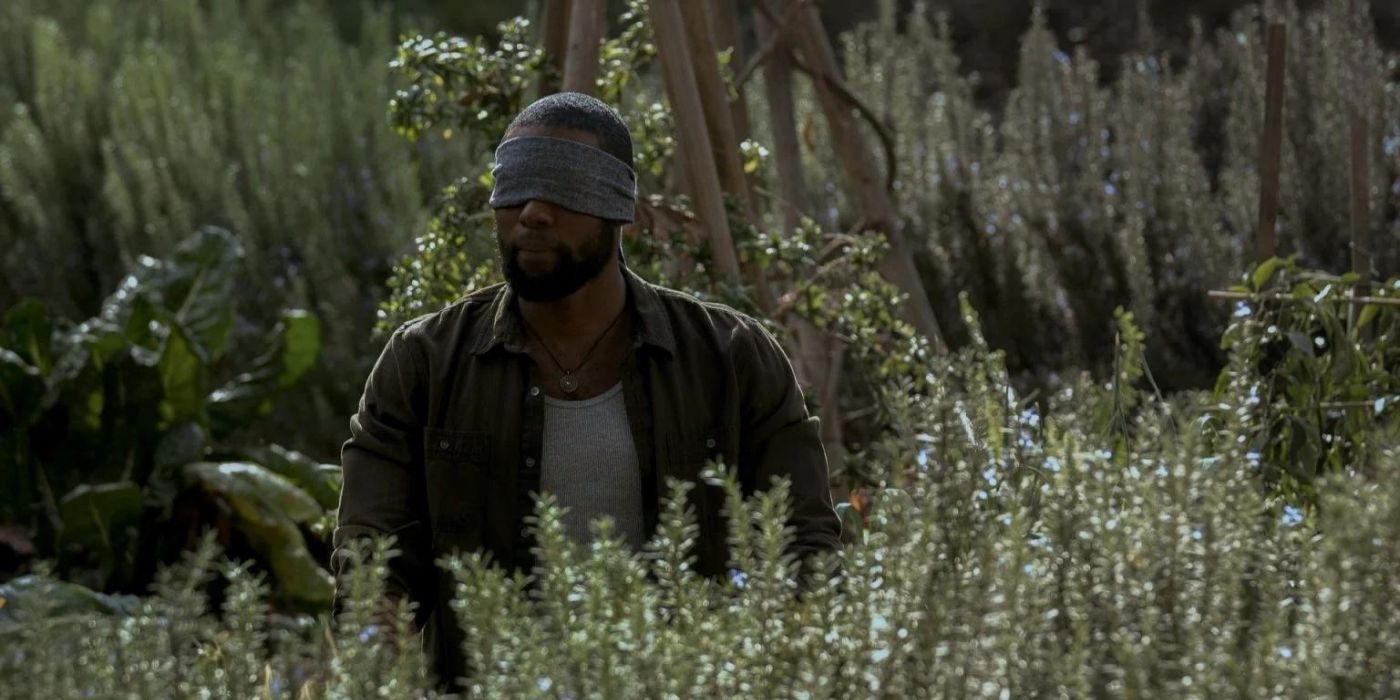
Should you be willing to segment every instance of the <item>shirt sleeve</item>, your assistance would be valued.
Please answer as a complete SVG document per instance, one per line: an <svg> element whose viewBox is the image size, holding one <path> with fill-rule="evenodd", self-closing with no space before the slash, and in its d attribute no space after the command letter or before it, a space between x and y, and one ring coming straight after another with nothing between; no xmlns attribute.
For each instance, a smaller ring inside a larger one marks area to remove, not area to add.
<svg viewBox="0 0 1400 700"><path fill-rule="evenodd" d="M393 333L370 373L356 412L350 420L351 437L343 444L341 454L343 478L331 559L337 583L336 608L341 608L350 558L346 546L354 540L394 534L399 555L390 561L386 592L390 599L408 598L418 602L419 617L425 615L433 598L431 588L433 581L429 534L422 514L426 512L421 450L422 421L418 409L422 369L401 327Z"/></svg>
<svg viewBox="0 0 1400 700"><path fill-rule="evenodd" d="M742 434L740 452L743 482L747 492L766 490L777 475L790 478L793 514L789 524L795 528L795 537L791 550L805 565L808 557L816 551L840 549L841 524L831 500L827 459L821 439L819 418L809 415L802 392L788 357L772 334L757 321L746 319L737 343L736 370L741 387L745 387L741 404Z"/></svg>

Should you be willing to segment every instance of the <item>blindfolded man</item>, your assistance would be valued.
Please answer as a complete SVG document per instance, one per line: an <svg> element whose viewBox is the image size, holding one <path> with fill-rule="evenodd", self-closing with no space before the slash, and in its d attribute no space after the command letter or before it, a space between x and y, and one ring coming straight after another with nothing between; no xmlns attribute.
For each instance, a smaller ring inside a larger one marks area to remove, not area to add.
<svg viewBox="0 0 1400 700"><path fill-rule="evenodd" d="M620 537L638 552L654 531L667 477L696 481L705 462L713 458L737 467L745 493L766 489L775 475L791 478L796 539L792 552L801 557L839 547L840 526L829 495L827 465L816 418L809 416L787 356L760 323L728 307L648 283L626 268L620 249L620 228L634 217L636 190L630 133L619 115L598 100L575 92L542 97L516 117L497 150L491 199L505 283L479 291L395 330L369 377L342 454L344 475L333 566L344 577L346 543L356 538L393 533L402 553L390 566L389 596L416 600L427 653L444 688L456 689L467 672L462 633L450 608L451 580L432 562L448 552L484 550L500 565L531 573L534 544L524 531L536 492L548 491L568 510L563 523L568 536L587 542L589 520L608 515ZM728 559L721 490L701 484L690 492L700 528L695 554L700 575L725 576Z"/></svg>

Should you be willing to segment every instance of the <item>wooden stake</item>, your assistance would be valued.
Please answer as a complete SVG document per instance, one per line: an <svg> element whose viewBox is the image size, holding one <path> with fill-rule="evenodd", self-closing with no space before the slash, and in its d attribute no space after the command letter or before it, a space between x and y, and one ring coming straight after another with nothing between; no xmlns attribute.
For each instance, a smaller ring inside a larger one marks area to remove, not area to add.
<svg viewBox="0 0 1400 700"><path fill-rule="evenodd" d="M1302 301L1290 295L1281 293L1272 293L1262 294L1221 290L1211 290L1207 293L1209 298L1221 300L1242 301L1258 301L1263 300L1287 302L1295 302ZM1349 304L1354 306L1373 305L1391 307L1400 307L1400 297L1348 296L1350 297L1334 297L1324 301L1336 304Z"/></svg>
<svg viewBox="0 0 1400 700"><path fill-rule="evenodd" d="M777 27L763 12L756 12L754 17L756 33L760 44L772 45L776 48L768 55L763 65L766 101L769 109L769 122L783 215L786 229L792 231L798 227L802 214L809 209L803 180L792 84L793 69L789 56L789 43L782 33L782 27Z"/></svg>
<svg viewBox="0 0 1400 700"><path fill-rule="evenodd" d="M1350 111L1351 178L1350 187L1350 228L1351 262L1352 270L1360 276L1353 292L1354 296L1363 297L1369 295L1372 267L1370 233L1369 172L1368 119L1357 105L1353 105ZM1369 339L1371 328L1362 329L1363 339ZM1356 319L1356 310L1354 306L1350 315L1353 324Z"/></svg>
<svg viewBox="0 0 1400 700"><path fill-rule="evenodd" d="M546 0L543 10L542 29L542 38L546 59L554 71L542 71L537 87L539 97L558 92L564 71L568 46L569 22L571 0Z"/></svg>
<svg viewBox="0 0 1400 700"><path fill-rule="evenodd" d="M1276 241L1275 230L1278 211L1282 129L1282 111L1286 49L1286 26L1282 23L1273 23L1268 30L1267 51L1268 55L1265 104L1265 117L1260 149L1260 191L1256 245L1256 262L1262 262L1276 255Z"/></svg>
<svg viewBox="0 0 1400 700"><path fill-rule="evenodd" d="M742 276L729 228L718 175L715 167L700 92L690 58L683 17L677 0L647 0L663 74L672 102L672 113L678 128L677 139L700 226L707 234L716 264L729 283L742 283Z"/></svg>
<svg viewBox="0 0 1400 700"><path fill-rule="evenodd" d="M792 88L792 66L789 56L790 48L780 28L762 12L755 12L755 31L759 43L776 46L763 63L765 92L780 195L780 206L786 231L790 234L800 225L801 216L809 207L802 177L801 158ZM796 366L803 384L818 390L822 440L826 451L829 470L833 473L843 473L848 458L844 444L844 420L840 404L840 390L845 343L794 313L791 317L798 345Z"/></svg>
<svg viewBox="0 0 1400 700"><path fill-rule="evenodd" d="M754 208L745 177L734 124L729 108L728 94L719 70L716 45L709 15L704 5L693 0L683 0L678 3L686 33L685 37L704 115L713 161L716 165L723 190L738 197L748 220L754 221Z"/></svg>
<svg viewBox="0 0 1400 700"><path fill-rule="evenodd" d="M679 5L686 32L686 43L700 98L712 156L723 191L737 198L744 219L753 225L759 222L748 180L745 174L729 98L718 64L718 51L710 18L703 4L694 0L682 0ZM775 304L770 288L761 270L750 266L745 275L755 294L755 299L760 309L771 311Z"/></svg>
<svg viewBox="0 0 1400 700"><path fill-rule="evenodd" d="M839 97L825 76L840 76L840 67L815 6L806 4L794 14L796 19L791 30L813 74L813 82L839 157L849 181L854 201L860 208L862 216L887 237L890 248L880 265L881 273L908 296L901 308L906 319L940 353L946 349L936 316L914 263L913 252L900 228L901 220L877 172L875 155L868 147L852 117L850 104Z"/></svg>
<svg viewBox="0 0 1400 700"><path fill-rule="evenodd" d="M720 50L731 49L730 64L731 73L745 65L745 56L741 34L738 10L736 0L712 0L715 38ZM743 90L740 86L738 97L730 100L730 109L736 135L740 142L748 138L751 130L746 103L743 98Z"/></svg>
<svg viewBox="0 0 1400 700"><path fill-rule="evenodd" d="M606 0L572 0L569 16L568 48L564 64L563 90L596 95L596 80L599 69L599 52L606 26Z"/></svg>
<svg viewBox="0 0 1400 700"><path fill-rule="evenodd" d="M1350 113L1351 133L1351 178L1350 187L1351 269L1362 277L1356 286L1356 295L1363 296L1369 294L1372 275L1372 263L1370 233L1370 213L1369 192L1370 184L1369 167L1368 118L1354 105Z"/></svg>

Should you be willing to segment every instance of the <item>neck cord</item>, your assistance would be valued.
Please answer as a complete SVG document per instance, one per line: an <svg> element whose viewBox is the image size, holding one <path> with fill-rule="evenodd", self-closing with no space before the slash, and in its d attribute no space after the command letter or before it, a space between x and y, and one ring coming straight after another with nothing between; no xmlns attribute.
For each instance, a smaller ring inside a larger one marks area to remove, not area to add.
<svg viewBox="0 0 1400 700"><path fill-rule="evenodd" d="M623 308L592 344L577 365L572 370L564 368L552 351L539 335L534 330L521 313L521 319L527 330L540 344L550 358L564 374L559 381L560 388L565 392L571 394L578 389L578 383L574 373L583 367L595 349L610 332L626 312L626 304Z"/></svg>

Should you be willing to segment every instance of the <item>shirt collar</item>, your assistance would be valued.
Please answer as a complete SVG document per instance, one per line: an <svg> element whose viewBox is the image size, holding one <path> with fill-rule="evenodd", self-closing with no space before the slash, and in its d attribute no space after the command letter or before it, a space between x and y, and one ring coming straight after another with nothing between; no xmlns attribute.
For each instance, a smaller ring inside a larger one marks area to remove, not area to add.
<svg viewBox="0 0 1400 700"><path fill-rule="evenodd" d="M623 266L621 270L628 292L628 305L635 311L634 348L646 344L662 349L673 355L675 351L675 341L671 325L656 287ZM471 352L480 355L500 346L511 352L525 352L525 338L514 294L509 284L503 284L478 322Z"/></svg>

